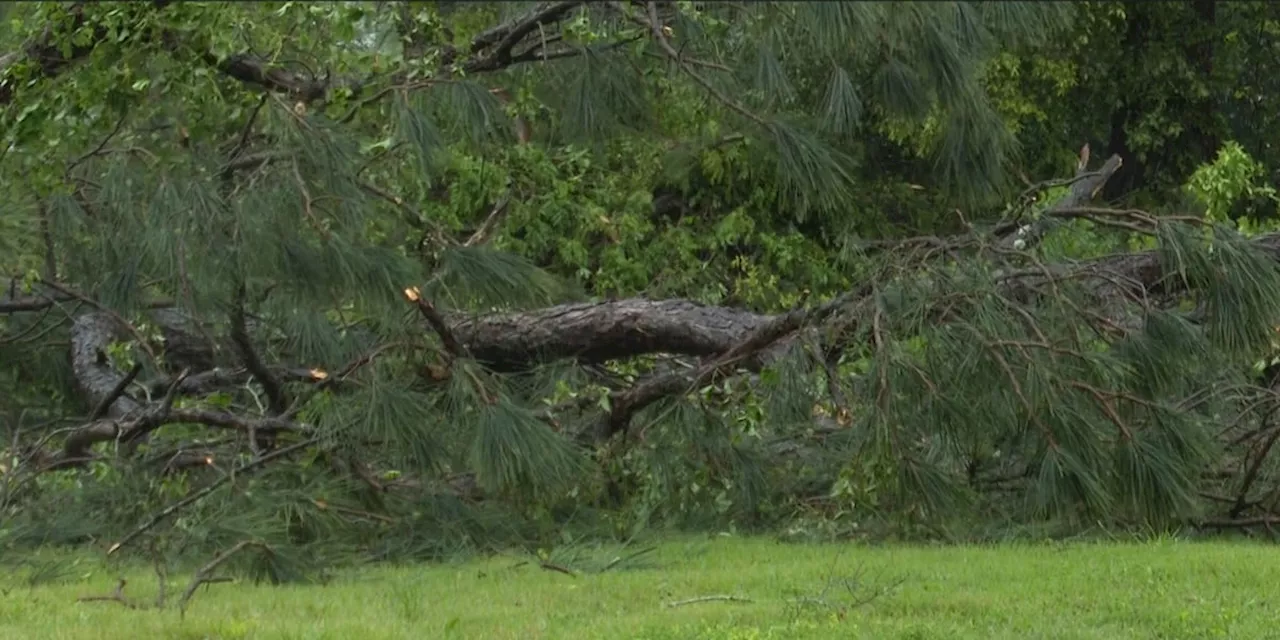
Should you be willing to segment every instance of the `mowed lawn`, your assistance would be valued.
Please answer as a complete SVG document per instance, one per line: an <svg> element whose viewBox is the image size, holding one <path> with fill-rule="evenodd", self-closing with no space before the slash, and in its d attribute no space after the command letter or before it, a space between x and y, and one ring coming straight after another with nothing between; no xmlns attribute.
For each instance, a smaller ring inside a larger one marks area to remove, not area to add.
<svg viewBox="0 0 1280 640"><path fill-rule="evenodd" d="M1280 638L1280 546L1242 542L1176 542L954 547L791 545L764 539L702 538L668 541L633 562L619 563L606 572L568 576L509 555L452 564L409 567L372 567L344 572L327 585L272 587L242 583L214 584L196 593L183 620L175 608L130 610L112 602L76 602L80 595L109 594L119 573L94 560L83 560L59 582L31 587L23 569L0 577L0 638L322 638L371 640L381 638L642 638L663 639L852 638L902 639L1005 638ZM147 567L127 571L127 596L153 602L157 580ZM176 602L191 573L170 576L170 602ZM616 551L601 551L599 560L606 560ZM840 608L870 598L864 605Z"/></svg>

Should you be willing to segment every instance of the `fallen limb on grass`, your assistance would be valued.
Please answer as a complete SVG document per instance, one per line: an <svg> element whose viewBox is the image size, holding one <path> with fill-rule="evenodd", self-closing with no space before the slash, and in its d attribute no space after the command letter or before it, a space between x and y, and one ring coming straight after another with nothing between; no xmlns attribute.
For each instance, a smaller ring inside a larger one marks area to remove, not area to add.
<svg viewBox="0 0 1280 640"><path fill-rule="evenodd" d="M740 596L728 595L709 595L684 600L669 602L664 605L668 608L673 608L693 604L709 602L727 602L750 603L754 602L752 599Z"/></svg>
<svg viewBox="0 0 1280 640"><path fill-rule="evenodd" d="M114 590L110 595L100 596L82 596L77 598L77 602L87 602L104 601L117 602L129 609L136 609L140 606L128 599L123 592L127 582L124 578L120 578Z"/></svg>
<svg viewBox="0 0 1280 640"><path fill-rule="evenodd" d="M271 548L264 543L250 540L245 540L238 543L217 556L207 564L198 570L184 592L179 603L180 617L185 617L185 612L191 599L198 588L202 585L226 582L230 582L231 578L211 576L212 572L243 550L250 548L257 549L263 553L272 554Z"/></svg>

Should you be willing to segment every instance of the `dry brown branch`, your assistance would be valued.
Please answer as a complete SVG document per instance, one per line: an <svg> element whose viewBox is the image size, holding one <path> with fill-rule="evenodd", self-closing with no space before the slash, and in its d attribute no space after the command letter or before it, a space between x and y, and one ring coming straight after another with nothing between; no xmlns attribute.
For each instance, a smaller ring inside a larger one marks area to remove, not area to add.
<svg viewBox="0 0 1280 640"><path fill-rule="evenodd" d="M569 569L549 562L544 561L539 563L540 568L544 570L560 573L576 578L577 577L576 573Z"/></svg>
<svg viewBox="0 0 1280 640"><path fill-rule="evenodd" d="M415 305L428 324L440 338L450 357L454 359L468 357L469 355L467 348L458 339L449 325L444 318L430 301L423 297L417 288L406 288L404 292L405 297Z"/></svg>
<svg viewBox="0 0 1280 640"><path fill-rule="evenodd" d="M486 241L498 222L508 209L510 201L510 193L508 193L494 206L490 213L476 231L463 244L464 248L479 245Z"/></svg>
<svg viewBox="0 0 1280 640"><path fill-rule="evenodd" d="M184 591L179 603L180 617L184 617L190 600L201 585L231 581L227 578L218 578L211 575L217 568L245 549L254 548L265 554L269 555L273 553L272 549L264 543L256 541L245 540L237 543L227 550L223 552L198 570Z"/></svg>
<svg viewBox="0 0 1280 640"><path fill-rule="evenodd" d="M135 609L139 606L124 595L124 591L127 581L123 578L119 578L116 587L110 595L102 596L82 596L76 599L79 602L87 602L100 601L117 602L129 609Z"/></svg>

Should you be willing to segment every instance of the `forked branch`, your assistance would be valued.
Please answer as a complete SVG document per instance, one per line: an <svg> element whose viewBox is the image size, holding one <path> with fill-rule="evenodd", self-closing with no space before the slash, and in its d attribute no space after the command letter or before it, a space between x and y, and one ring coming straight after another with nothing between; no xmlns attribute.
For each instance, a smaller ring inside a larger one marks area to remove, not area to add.
<svg viewBox="0 0 1280 640"><path fill-rule="evenodd" d="M197 571L192 580L184 591L179 602L180 617L184 617L189 603L198 588L202 585L230 581L230 578L219 578L212 575L219 567L241 552L247 549L255 549L269 556L273 553L272 549L264 543L257 541L245 540L239 542L217 556Z"/></svg>

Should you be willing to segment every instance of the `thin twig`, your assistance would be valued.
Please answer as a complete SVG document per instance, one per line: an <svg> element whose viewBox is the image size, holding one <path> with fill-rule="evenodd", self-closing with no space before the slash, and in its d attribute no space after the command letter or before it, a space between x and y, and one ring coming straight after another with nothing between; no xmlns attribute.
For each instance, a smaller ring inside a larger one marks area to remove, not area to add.
<svg viewBox="0 0 1280 640"><path fill-rule="evenodd" d="M510 192L507 192L494 207L483 223L469 238L463 245L465 247L471 247L484 242L492 231L499 219L504 215L508 208L510 201Z"/></svg>
<svg viewBox="0 0 1280 640"><path fill-rule="evenodd" d="M144 523L127 534L118 542L114 543L107 551L107 555L111 555L142 534L181 509L202 499L234 477L250 471L267 463L313 445L320 441L320 437L314 437L280 449L250 461L234 469L234 471L215 480L200 490L166 507L149 518Z"/></svg>
<svg viewBox="0 0 1280 640"><path fill-rule="evenodd" d="M127 582L124 578L119 578L116 586L111 595L101 596L82 596L76 599L80 602L107 601L117 602L129 609L134 609L138 608L137 604L131 601L125 596L123 592Z"/></svg>
<svg viewBox="0 0 1280 640"><path fill-rule="evenodd" d="M195 592L201 585L228 581L230 579L210 577L211 573L238 553L248 548L256 548L267 554L272 554L271 548L264 543L256 541L246 540L237 543L227 550L217 556L207 564L199 569L185 590L179 602L180 617L184 617L189 602Z"/></svg>
<svg viewBox="0 0 1280 640"><path fill-rule="evenodd" d="M228 157L228 164L238 159L247 146L252 130L254 124L259 113L268 100L269 94L265 92L251 113L242 131L237 144ZM229 177L228 174L223 177Z"/></svg>
<svg viewBox="0 0 1280 640"><path fill-rule="evenodd" d="M329 232L324 226L314 211L313 207L315 200L312 196L301 174L296 158L292 164L292 174L303 198L303 210L305 216L313 228L323 237L327 239L331 236Z"/></svg>
<svg viewBox="0 0 1280 640"><path fill-rule="evenodd" d="M626 556L616 556L598 572L603 573L608 571L625 562L628 562L648 553L654 552L657 548L652 546L640 550Z"/></svg>
<svg viewBox="0 0 1280 640"><path fill-rule="evenodd" d="M127 120L128 114L126 113L121 116L112 130L94 149L82 155L71 162L66 168L66 172L70 173L74 168L88 159L101 153L106 146L121 130L124 124Z"/></svg>
<svg viewBox="0 0 1280 640"><path fill-rule="evenodd" d="M759 125L768 127L768 121L754 113L721 91L697 72L693 67L672 45L657 12L657 2L646 2L648 18L630 15L623 4L619 2L614 4L622 14L643 27L647 28L664 53L685 73L714 97L731 110Z"/></svg>
<svg viewBox="0 0 1280 640"><path fill-rule="evenodd" d="M404 214L406 223L412 226L427 225L430 229L430 236L443 246L453 246L458 244L452 239L436 224L416 208L406 202L403 198L394 195L368 181L361 181L357 184L361 189L394 205Z"/></svg>
<svg viewBox="0 0 1280 640"><path fill-rule="evenodd" d="M577 576L572 570L549 562L542 562L538 564L542 569L567 575L576 578Z"/></svg>
<svg viewBox="0 0 1280 640"><path fill-rule="evenodd" d="M88 417L88 422L93 422L105 415L112 404L123 395L128 386L134 381L141 372L143 367L140 363L135 363L128 372L95 407Z"/></svg>

